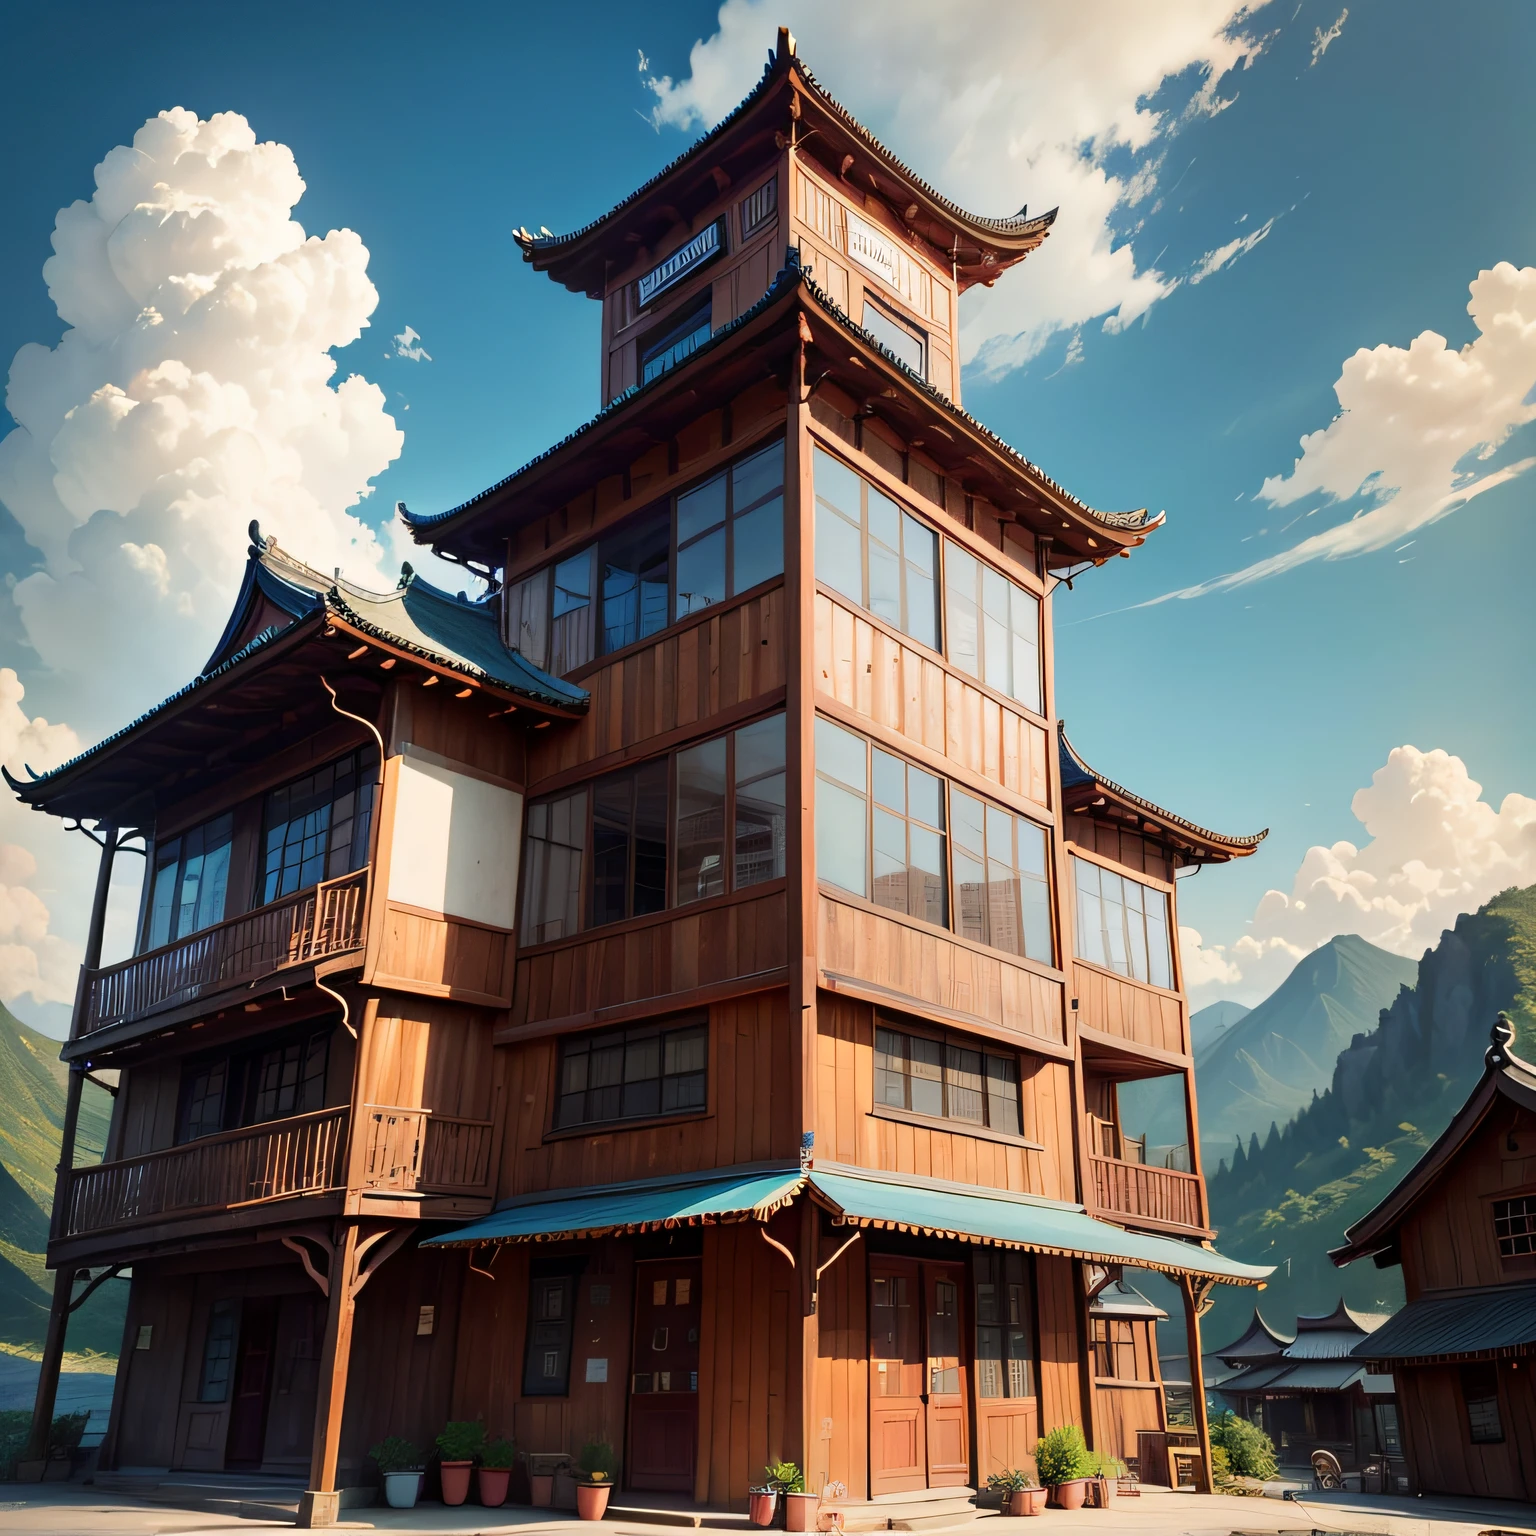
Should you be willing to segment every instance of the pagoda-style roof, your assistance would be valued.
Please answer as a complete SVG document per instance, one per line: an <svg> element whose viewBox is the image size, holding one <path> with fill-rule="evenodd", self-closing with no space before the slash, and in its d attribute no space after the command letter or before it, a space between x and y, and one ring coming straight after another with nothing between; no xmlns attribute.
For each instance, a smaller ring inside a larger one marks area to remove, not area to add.
<svg viewBox="0 0 1536 1536"><path fill-rule="evenodd" d="M1064 805L1066 812L1119 823L1128 829L1170 846L1186 863L1220 863L1252 854L1267 835L1267 828L1254 834L1236 836L1217 833L1185 819L1124 788L1088 765L1068 740L1063 720L1058 729L1060 767Z"/></svg>
<svg viewBox="0 0 1536 1536"><path fill-rule="evenodd" d="M1500 1012L1491 1030L1483 1074L1447 1127L1400 1182L1375 1208L1347 1229L1344 1244L1329 1252L1334 1264L1342 1266L1369 1255L1383 1268L1400 1261L1399 1231L1418 1203L1475 1133L1501 1098L1536 1113L1536 1068L1513 1053L1514 1026L1506 1013Z"/></svg>
<svg viewBox="0 0 1536 1536"><path fill-rule="evenodd" d="M628 266L638 249L653 249L717 201L723 189L761 170L772 149L794 141L798 153L816 159L833 182L845 180L886 200L911 234L952 266L962 291L977 282L988 284L1043 243L1055 218L1055 210L1030 219L1025 208L1009 218L972 215L943 196L897 158L821 87L799 56L788 30L782 27L762 77L740 104L679 157L601 217L569 235L515 233L526 260L571 291L602 297L610 270Z"/></svg>
<svg viewBox="0 0 1536 1536"><path fill-rule="evenodd" d="M1296 1339L1282 1351L1285 1358L1291 1360L1334 1360L1346 1358L1358 1343L1386 1321L1386 1314L1359 1313L1348 1307L1341 1298L1332 1313L1315 1315L1298 1315Z"/></svg>
<svg viewBox="0 0 1536 1536"><path fill-rule="evenodd" d="M1277 1332L1270 1326L1256 1307L1247 1330L1237 1339L1225 1346L1213 1349L1209 1352L1232 1366L1277 1360L1294 1340Z"/></svg>
<svg viewBox="0 0 1536 1536"><path fill-rule="evenodd" d="M184 796L271 752L285 739L319 729L338 720L321 677L342 695L342 709L377 700L382 678L403 663L449 687L456 698L491 702L494 715L510 715L522 709L541 717L578 717L588 704L586 691L542 672L500 641L496 605L446 593L405 569L396 591L380 594L316 571L263 538L253 522L251 548L241 588L216 650L197 677L139 718L49 773L21 779L2 769L17 798L39 811L126 827L148 823L161 793Z"/></svg>
<svg viewBox="0 0 1536 1536"><path fill-rule="evenodd" d="M813 280L792 248L774 282L757 303L721 328L680 365L619 395L587 422L509 476L457 506L429 515L398 511L417 542L491 568L501 565L510 529L555 510L605 476L623 472L650 444L667 439L699 415L702 399L727 399L776 368L787 381L791 352L805 341L808 373L817 386L830 379L859 403L864 414L883 418L908 439L918 438L943 471L1048 542L1046 558L1051 570L1099 563L1137 547L1164 521L1162 512L1099 512L1077 498L887 351L873 336L851 320Z"/></svg>

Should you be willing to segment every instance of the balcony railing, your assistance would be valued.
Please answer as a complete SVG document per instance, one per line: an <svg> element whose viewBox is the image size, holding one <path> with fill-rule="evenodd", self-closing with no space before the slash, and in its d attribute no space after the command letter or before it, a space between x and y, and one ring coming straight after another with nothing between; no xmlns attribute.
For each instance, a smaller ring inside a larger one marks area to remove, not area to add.
<svg viewBox="0 0 1536 1536"><path fill-rule="evenodd" d="M81 1029L87 1034L187 1003L225 988L254 981L282 969L360 948L364 943L369 869L360 870L302 891L92 974Z"/></svg>
<svg viewBox="0 0 1536 1536"><path fill-rule="evenodd" d="M483 1192L491 1177L492 1122L435 1114L427 1110L369 1104L363 1109L366 1141L362 1182L367 1188L427 1192Z"/></svg>
<svg viewBox="0 0 1536 1536"><path fill-rule="evenodd" d="M141 1157L79 1169L73 1172L64 1237L339 1189L346 1180L343 1161L349 1110L341 1106L210 1136Z"/></svg>
<svg viewBox="0 0 1536 1536"><path fill-rule="evenodd" d="M1095 1202L1099 1208L1129 1217L1199 1229L1203 1227L1198 1176L1191 1173L1092 1154L1089 1159L1092 1170Z"/></svg>

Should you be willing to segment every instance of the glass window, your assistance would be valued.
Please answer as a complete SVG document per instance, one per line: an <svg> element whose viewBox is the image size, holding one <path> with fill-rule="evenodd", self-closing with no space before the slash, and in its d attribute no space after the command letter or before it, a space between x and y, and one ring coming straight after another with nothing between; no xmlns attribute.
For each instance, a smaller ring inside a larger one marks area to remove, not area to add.
<svg viewBox="0 0 1536 1536"><path fill-rule="evenodd" d="M587 548L554 565L550 633L550 671L563 675L589 662L594 656L594 584L593 569L596 548Z"/></svg>
<svg viewBox="0 0 1536 1536"><path fill-rule="evenodd" d="M666 904L668 764L665 758L605 776L592 785L592 927L663 910Z"/></svg>
<svg viewBox="0 0 1536 1536"><path fill-rule="evenodd" d="M1097 1377L1133 1381L1138 1379L1132 1325L1129 1320L1121 1318L1093 1317L1091 1321L1091 1338L1094 1361L1094 1372Z"/></svg>
<svg viewBox="0 0 1536 1536"><path fill-rule="evenodd" d="M786 875L786 806L785 717L781 712L734 732L734 884L737 890Z"/></svg>
<svg viewBox="0 0 1536 1536"><path fill-rule="evenodd" d="M1037 824L950 787L952 853L958 928L963 935L997 948L1049 964L1055 963L1050 911L1046 835Z"/></svg>
<svg viewBox="0 0 1536 1536"><path fill-rule="evenodd" d="M323 1027L211 1059L190 1062L183 1068L176 1139L179 1144L224 1131L324 1109L330 1025Z"/></svg>
<svg viewBox="0 0 1536 1536"><path fill-rule="evenodd" d="M882 1026L876 1028L875 1057L875 1104L939 1118L962 1121L1019 1136L1020 1132L1018 1063L1015 1057L996 1054L969 1043L937 1040Z"/></svg>
<svg viewBox="0 0 1536 1536"><path fill-rule="evenodd" d="M682 315L643 340L640 347L641 383L648 383L679 364L711 338L711 291L707 288L700 302L688 307Z"/></svg>
<svg viewBox="0 0 1536 1536"><path fill-rule="evenodd" d="M1528 1196L1494 1202L1493 1211L1495 1231L1499 1253L1503 1257L1520 1257L1536 1254L1536 1197Z"/></svg>
<svg viewBox="0 0 1536 1536"><path fill-rule="evenodd" d="M1173 986L1167 893L1072 855L1076 910L1074 946L1078 958L1165 989Z"/></svg>
<svg viewBox="0 0 1536 1536"><path fill-rule="evenodd" d="M863 311L862 327L900 361L920 377L926 378L924 339L912 329L901 323L885 308L866 299Z"/></svg>
<svg viewBox="0 0 1536 1536"><path fill-rule="evenodd" d="M673 1028L650 1026L566 1039L561 1042L558 1095L554 1123L557 1129L705 1109L707 1098L708 1024L700 1022Z"/></svg>
<svg viewBox="0 0 1536 1536"><path fill-rule="evenodd" d="M233 1367L239 1303L233 1300L226 1299L214 1302L210 1310L198 1396L198 1400L205 1403L225 1402L228 1398Z"/></svg>
<svg viewBox="0 0 1536 1536"><path fill-rule="evenodd" d="M225 1091L229 1065L227 1061L221 1060L193 1070L183 1089L181 1119L178 1141L183 1142L224 1130Z"/></svg>
<svg viewBox="0 0 1536 1536"><path fill-rule="evenodd" d="M725 844L728 756L728 738L721 737L678 752L675 826L677 878L676 902L680 904L722 894L726 889Z"/></svg>
<svg viewBox="0 0 1536 1536"><path fill-rule="evenodd" d="M939 647L938 576L938 534L818 446L813 456L816 491L816 578L932 650Z"/></svg>
<svg viewBox="0 0 1536 1536"><path fill-rule="evenodd" d="M228 812L155 847L146 948L154 949L222 921L225 915L233 817Z"/></svg>
<svg viewBox="0 0 1536 1536"><path fill-rule="evenodd" d="M667 627L670 583L670 533L668 509L663 506L626 523L600 542L598 559L602 574L601 589L602 599L601 650L604 654L623 648Z"/></svg>
<svg viewBox="0 0 1536 1536"><path fill-rule="evenodd" d="M588 792L586 786L529 806L522 939L523 944L536 944L566 937L581 930L584 867L588 832Z"/></svg>
<svg viewBox="0 0 1536 1536"><path fill-rule="evenodd" d="M760 450L678 497L676 534L678 559L676 616L681 619L783 572L782 486L784 450L781 441Z"/></svg>
<svg viewBox="0 0 1536 1536"><path fill-rule="evenodd" d="M550 568L546 567L508 586L504 595L507 643L533 665L543 669L549 665Z"/></svg>
<svg viewBox="0 0 1536 1536"><path fill-rule="evenodd" d="M1490 1361L1465 1364L1460 1367L1460 1381L1467 1420L1469 1439L1472 1444L1496 1444L1504 1441L1498 1390L1498 1372L1496 1363Z"/></svg>
<svg viewBox="0 0 1536 1536"><path fill-rule="evenodd" d="M867 769L867 750L865 740L819 717L815 721L816 797L816 868L818 878L863 896L869 896Z"/></svg>
<svg viewBox="0 0 1536 1536"><path fill-rule="evenodd" d="M534 1273L530 1278L527 1308L528 1323L523 1396L565 1396L568 1391L574 1316L576 1275L568 1273L555 1275Z"/></svg>
<svg viewBox="0 0 1536 1536"><path fill-rule="evenodd" d="M374 791L374 766L371 751L361 750L268 793L264 812L262 901L270 902L299 890L362 868L368 861L369 830Z"/></svg>
<svg viewBox="0 0 1536 1536"><path fill-rule="evenodd" d="M942 926L947 926L947 870L944 829L944 781L878 748L872 748L873 850L873 898L875 903Z"/></svg>
<svg viewBox="0 0 1536 1536"><path fill-rule="evenodd" d="M1031 1258L1023 1253L979 1250L972 1252L975 1298L977 1395L982 1398L1032 1398L1036 1396Z"/></svg>
<svg viewBox="0 0 1536 1536"><path fill-rule="evenodd" d="M949 659L956 667L1039 713L1042 708L1038 599L968 553L955 542L945 540L946 623Z"/></svg>

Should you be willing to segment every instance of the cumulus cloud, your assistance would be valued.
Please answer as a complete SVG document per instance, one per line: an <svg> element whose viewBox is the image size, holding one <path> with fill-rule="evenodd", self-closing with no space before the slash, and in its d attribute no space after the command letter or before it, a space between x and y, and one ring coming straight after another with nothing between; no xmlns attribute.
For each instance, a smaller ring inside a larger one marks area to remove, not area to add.
<svg viewBox="0 0 1536 1536"><path fill-rule="evenodd" d="M1467 309L1480 334L1457 351L1441 335L1426 329L1406 349L1386 344L1359 350L1345 362L1334 389L1341 410L1328 427L1302 437L1300 455L1289 474L1265 479L1257 496L1280 509L1314 496L1319 503L1302 517L1357 499L1363 504L1351 517L1243 569L1152 599L1151 603L1202 596L1277 575L1319 558L1332 560L1380 550L1529 470L1536 456L1490 468L1485 467L1517 430L1536 419L1536 267L1500 263L1472 281Z"/></svg>
<svg viewBox="0 0 1536 1536"><path fill-rule="evenodd" d="M379 299L367 274L368 252L351 230L310 238L291 214L305 187L288 147L259 141L243 116L222 112L205 121L177 108L154 117L96 167L94 194L60 211L43 275L66 330L58 346L24 345L10 367L7 406L18 425L0 443L0 497L41 557L41 568L19 581L11 593L47 684L50 709L96 735L184 683L217 638L240 573L251 518L318 566L382 580L375 534L351 510L404 442L377 387L355 374L335 384L332 350L358 339Z"/></svg>
<svg viewBox="0 0 1536 1536"><path fill-rule="evenodd" d="M1273 217L1249 233L1208 252L1196 264L1188 279L1191 284L1198 284L1249 252L1266 238L1273 228L1275 221Z"/></svg>
<svg viewBox="0 0 1536 1536"><path fill-rule="evenodd" d="M1218 113L1231 103L1229 76L1255 58L1266 42L1249 28L1255 6L1227 0L1175 0L1156 6L1113 0L1071 6L986 4L986 0L958 0L937 24L932 6L901 0L878 7L817 5L811 0L724 0L715 34L694 44L686 78L648 76L655 124L688 129L711 126L735 106L761 72L764 47L778 23L788 20L817 76L924 176L964 206L984 214L1012 213L1026 201L1035 212L1061 207L1050 237L1028 262L1028 277L970 293L961 311L961 354L995 376L1028 361L1055 335L1098 319L1109 331L1123 330L1179 284L1152 265L1138 267L1132 242L1120 238L1119 223L1133 206L1155 193L1167 138L1189 116Z"/></svg>
<svg viewBox="0 0 1536 1536"><path fill-rule="evenodd" d="M432 361L431 355L421 343L421 336L408 324L403 332L394 336L394 356L414 361Z"/></svg>
<svg viewBox="0 0 1536 1536"><path fill-rule="evenodd" d="M1350 11L1346 7L1334 22L1326 31L1320 27L1315 29L1309 67L1315 67L1335 40L1340 36Z"/></svg>
<svg viewBox="0 0 1536 1536"><path fill-rule="evenodd" d="M1205 1002L1221 994L1256 1000L1268 994L1300 958L1333 936L1351 932L1398 954L1417 959L1455 920L1509 886L1536 884L1536 799L1510 792L1495 810L1460 758L1438 749L1426 752L1408 744L1394 749L1368 785L1357 791L1350 806L1368 836L1360 845L1345 841L1309 848L1287 892L1271 888L1257 904L1248 932L1231 945L1206 945L1194 929L1180 929L1181 953L1189 983Z"/></svg>

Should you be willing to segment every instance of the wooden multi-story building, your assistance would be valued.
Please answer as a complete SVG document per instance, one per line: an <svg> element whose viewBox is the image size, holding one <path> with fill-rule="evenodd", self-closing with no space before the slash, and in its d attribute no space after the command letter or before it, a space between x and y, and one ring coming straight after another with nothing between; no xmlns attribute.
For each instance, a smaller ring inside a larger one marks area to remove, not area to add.
<svg viewBox="0 0 1536 1536"><path fill-rule="evenodd" d="M735 1501L781 1455L850 1497L974 1482L1028 1460L1039 1432L1070 1420L1121 1455L1163 1418L1154 1362L1112 1375L1125 1319L1094 1300L1125 1266L1176 1277L1193 1341L1210 1286L1265 1276L1214 1251L1201 1172L1188 1018L1175 942L1177 874L1253 851L1155 807L1086 766L1058 729L1050 612L1057 583L1136 549L1160 518L1095 512L961 410L956 303L1045 240L1052 216L978 219L924 185L825 94L782 32L761 81L736 111L645 187L573 237L519 237L531 265L602 304L601 411L566 439L460 508L405 518L416 538L489 581L485 601L449 597L409 574L386 596L322 577L254 533L247 579L221 646L194 684L112 739L17 792L35 807L98 825L106 852L141 834L148 852L139 953L99 968L100 901L70 1043L71 1080L119 1071L107 1162L61 1172L49 1261L58 1268L53 1364L77 1272L131 1264L133 1293L106 1456L124 1464L291 1467L310 1479L305 1518L320 1524L386 1432L426 1441L446 1417L481 1417L531 1454L613 1443L624 1487ZM1152 1076L1182 1095L1187 1136L1157 1160L1120 1120L1118 1085Z"/></svg>

